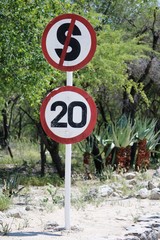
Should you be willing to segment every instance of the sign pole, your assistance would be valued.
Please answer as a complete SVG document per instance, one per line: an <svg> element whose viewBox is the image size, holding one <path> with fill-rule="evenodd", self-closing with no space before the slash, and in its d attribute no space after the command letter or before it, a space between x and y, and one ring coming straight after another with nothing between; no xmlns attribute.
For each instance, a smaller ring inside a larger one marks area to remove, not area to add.
<svg viewBox="0 0 160 240"><path fill-rule="evenodd" d="M71 203L71 161L72 149L72 145L70 144L66 144L65 153L65 228L66 230L70 230L71 226L70 219L71 219L70 215ZM72 86L73 84L73 72L67 72L67 78L66 85L68 86Z"/></svg>
<svg viewBox="0 0 160 240"><path fill-rule="evenodd" d="M40 111L40 118L42 126L48 136L57 142L66 144L65 153L65 229L68 230L71 228L70 219L70 215L71 205L70 201L71 195L71 167L72 143L78 142L86 138L92 131L96 123L97 114L96 105L90 96L83 90L72 86L73 84L73 72L82 68L92 59L96 50L96 34L90 23L84 18L75 14L62 14L51 20L46 27L43 33L42 40L42 51L48 63L58 70L65 71L67 75L66 85L61 88L57 89L49 94L47 96L43 102ZM57 105L62 108L61 113L57 112ZM75 35L79 35L80 39L76 39ZM72 51L67 52L68 47L70 47ZM63 116L66 116L66 119L61 121ZM59 96L61 100L59 102ZM81 99L79 101L75 99Z"/></svg>
<svg viewBox="0 0 160 240"><path fill-rule="evenodd" d="M65 228L66 230L70 230L71 226L70 219L71 219L70 214L70 210L71 206L70 202L72 201L70 201L71 195L71 151L72 153L71 149L72 145L70 144L66 144L65 161Z"/></svg>
<svg viewBox="0 0 160 240"><path fill-rule="evenodd" d="M73 72L67 72L67 78L66 85L68 86L72 86L73 84Z"/></svg>

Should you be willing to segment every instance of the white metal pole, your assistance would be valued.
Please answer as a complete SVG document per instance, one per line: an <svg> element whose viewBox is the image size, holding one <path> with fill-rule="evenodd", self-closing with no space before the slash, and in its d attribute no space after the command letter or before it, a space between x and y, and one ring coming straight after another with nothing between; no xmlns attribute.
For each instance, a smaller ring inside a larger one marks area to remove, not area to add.
<svg viewBox="0 0 160 240"><path fill-rule="evenodd" d="M67 72L67 83L66 81L67 86L72 86L73 84L73 72Z"/></svg>
<svg viewBox="0 0 160 240"><path fill-rule="evenodd" d="M71 209L71 161L72 149L72 145L70 144L66 144L65 159L65 228L66 230L70 230L71 226L71 219L70 215ZM67 72L67 78L66 85L68 86L72 86L73 84L73 72Z"/></svg>
<svg viewBox="0 0 160 240"><path fill-rule="evenodd" d="M66 230L70 230L71 226L70 212L71 208L71 151L72 153L71 149L72 145L70 144L66 144L66 150L65 167L65 228Z"/></svg>

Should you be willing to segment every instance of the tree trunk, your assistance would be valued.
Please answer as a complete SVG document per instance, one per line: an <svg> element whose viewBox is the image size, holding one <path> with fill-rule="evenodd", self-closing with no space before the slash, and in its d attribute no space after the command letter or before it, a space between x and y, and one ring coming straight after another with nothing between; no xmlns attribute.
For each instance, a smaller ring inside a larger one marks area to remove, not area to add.
<svg viewBox="0 0 160 240"><path fill-rule="evenodd" d="M97 175L98 174L101 174L103 169L104 169L103 159L102 158L100 154L100 152L95 139L94 138L93 150L92 148L92 153L94 157L94 162L96 170Z"/></svg>
<svg viewBox="0 0 160 240"><path fill-rule="evenodd" d="M131 147L129 146L125 147L122 147L118 149L116 160L117 164L118 170L121 170L128 171L130 167L131 155Z"/></svg>
<svg viewBox="0 0 160 240"><path fill-rule="evenodd" d="M59 155L59 151L58 148L59 144L57 143L52 144L51 142L52 147L49 147L48 152L49 150L52 160L52 161L56 168L58 175L62 178L64 178L65 174L64 168L63 168L61 159Z"/></svg>
<svg viewBox="0 0 160 240"><path fill-rule="evenodd" d="M131 164L130 165L132 169L135 162L136 155L137 147L137 143L135 142L131 147Z"/></svg>
<svg viewBox="0 0 160 240"><path fill-rule="evenodd" d="M20 139L22 130L22 114L20 110L19 112L19 116L18 129L18 139Z"/></svg>
<svg viewBox="0 0 160 240"><path fill-rule="evenodd" d="M4 109L2 110L3 122L3 128L4 134L3 139L3 143L2 147L7 148L7 149L9 153L11 158L13 158L13 155L11 149L9 145L8 139L9 133L8 135L9 130L8 132L7 116L7 112L6 109Z"/></svg>
<svg viewBox="0 0 160 240"><path fill-rule="evenodd" d="M147 143L146 139L142 139L144 140L139 140L138 145L138 151L136 161L135 168L138 172L140 169L144 169L146 170L148 168L150 160L149 161L150 155L149 151L147 151L146 147L146 143Z"/></svg>
<svg viewBox="0 0 160 240"><path fill-rule="evenodd" d="M83 162L85 170L85 179L89 180L92 179L91 173L89 167L90 169L90 164L91 154L89 152L85 152L83 155Z"/></svg>
<svg viewBox="0 0 160 240"><path fill-rule="evenodd" d="M38 124L37 125L39 134L46 148L49 152L51 156L53 165L54 165L57 171L58 175L62 178L64 178L65 173L64 171L64 167L63 167L61 159L59 155L59 143L56 142L49 138L48 137L43 130L40 123Z"/></svg>
<svg viewBox="0 0 160 240"><path fill-rule="evenodd" d="M41 176L42 178L45 174L45 171L46 157L45 151L46 149L44 144L41 138L40 141L40 148L41 162Z"/></svg>

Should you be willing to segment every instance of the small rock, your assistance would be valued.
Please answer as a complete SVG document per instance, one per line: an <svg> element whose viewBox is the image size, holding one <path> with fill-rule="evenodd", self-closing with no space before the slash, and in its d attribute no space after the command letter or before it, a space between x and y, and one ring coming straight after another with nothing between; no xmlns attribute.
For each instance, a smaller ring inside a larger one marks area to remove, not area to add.
<svg viewBox="0 0 160 240"><path fill-rule="evenodd" d="M157 228L158 235L158 239L160 239L160 227Z"/></svg>
<svg viewBox="0 0 160 240"><path fill-rule="evenodd" d="M151 190L150 197L151 200L160 200L160 189L159 188L155 188Z"/></svg>
<svg viewBox="0 0 160 240"><path fill-rule="evenodd" d="M25 209L26 211L30 211L31 210L30 206L26 206Z"/></svg>
<svg viewBox="0 0 160 240"><path fill-rule="evenodd" d="M147 188L143 188L139 190L137 194L138 197L142 199L145 199L149 197L149 192Z"/></svg>
<svg viewBox="0 0 160 240"><path fill-rule="evenodd" d="M136 175L135 173L127 173L125 174L124 175L125 179L128 180L134 179Z"/></svg>
<svg viewBox="0 0 160 240"><path fill-rule="evenodd" d="M22 218L21 214L22 216L22 214L19 210L15 209L13 209L9 211L8 210L7 217L20 218Z"/></svg>
<svg viewBox="0 0 160 240"><path fill-rule="evenodd" d="M158 177L160 177L160 166L153 175L153 176Z"/></svg>
<svg viewBox="0 0 160 240"><path fill-rule="evenodd" d="M128 228L128 233L125 234L125 236L130 236L131 235L135 236L140 237L145 233L145 234L149 234L150 233L152 229L150 228L145 227L144 225L144 227L142 226L136 225L133 227Z"/></svg>
<svg viewBox="0 0 160 240"><path fill-rule="evenodd" d="M98 189L96 188L91 188L89 191L89 196L93 197L97 197L98 195Z"/></svg>
<svg viewBox="0 0 160 240"><path fill-rule="evenodd" d="M44 229L47 230L53 230L58 227L58 223L54 221L52 222L48 221L45 226Z"/></svg>
<svg viewBox="0 0 160 240"><path fill-rule="evenodd" d="M149 181L148 184L148 190L151 190L157 187L155 185L152 181Z"/></svg>
<svg viewBox="0 0 160 240"><path fill-rule="evenodd" d="M150 233L149 234L147 237L147 240L158 240L158 232L154 230Z"/></svg>
<svg viewBox="0 0 160 240"><path fill-rule="evenodd" d="M113 193L113 189L107 185L104 185L99 187L99 191L98 191L100 196L103 197L108 197Z"/></svg>
<svg viewBox="0 0 160 240"><path fill-rule="evenodd" d="M142 240L148 240L147 235L144 233L142 233L139 239Z"/></svg>
<svg viewBox="0 0 160 240"><path fill-rule="evenodd" d="M128 180L128 184L132 186L137 184L137 181L134 179L130 179L132 180Z"/></svg>

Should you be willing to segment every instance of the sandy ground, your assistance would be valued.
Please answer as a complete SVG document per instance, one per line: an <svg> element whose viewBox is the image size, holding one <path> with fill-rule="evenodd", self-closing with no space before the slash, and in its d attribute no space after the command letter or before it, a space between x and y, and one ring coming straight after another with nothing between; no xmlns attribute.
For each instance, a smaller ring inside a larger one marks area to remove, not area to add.
<svg viewBox="0 0 160 240"><path fill-rule="evenodd" d="M132 225L139 217L149 213L154 214L159 213L160 205L160 201L156 201L145 199L139 199L133 198L122 200L119 199L115 200L106 198L104 202L100 202L97 207L94 203L87 204L82 208L78 209L73 206L71 208L71 225L72 229L69 231L64 230L65 224L65 214L64 207L60 208L57 208L47 201L45 204L46 197L48 197L45 188L39 188L35 187L29 190L29 195L18 196L14 199L14 203L9 211L17 211L21 213L21 218L10 217L6 217L6 213L4 213L3 226L5 226L5 222L10 229L8 236L0 236L0 239L5 240L7 239L12 240L47 240L51 239L58 240L101 240L113 235L116 236L123 236L126 232L126 228ZM48 223L53 224L49 229ZM29 207L26 212L26 206L30 206ZM57 227L53 226L57 223Z"/></svg>

